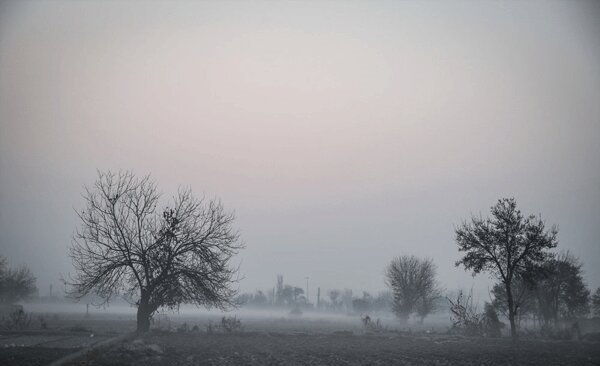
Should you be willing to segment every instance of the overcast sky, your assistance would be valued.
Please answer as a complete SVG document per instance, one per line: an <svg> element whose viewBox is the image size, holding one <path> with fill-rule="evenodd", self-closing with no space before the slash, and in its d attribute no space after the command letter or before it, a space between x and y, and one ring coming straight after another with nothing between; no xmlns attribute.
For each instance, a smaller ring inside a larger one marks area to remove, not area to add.
<svg viewBox="0 0 600 366"><path fill-rule="evenodd" d="M486 215L499 197L514 197L524 213L542 214L548 225L559 224L559 249L569 251L583 260L587 284L596 289L600 284L600 7L585 1L301 2L170 2L114 1L16 2L0 4L0 251L13 265L28 264L37 276L41 294L47 294L50 282L58 289L60 273L73 271L66 251L77 224L74 209L82 208L82 187L95 181L96 170L131 169L140 175L150 172L167 198L181 185L189 185L197 195L219 196L227 208L236 211L238 227L247 246L235 261L241 262L242 291L273 288L277 274L283 274L286 282L304 287L309 276L312 300L315 287L377 291L385 289L383 270L392 257L404 254L433 257L447 289L489 286L486 274L474 278L453 264L459 258L453 228L472 215Z"/></svg>

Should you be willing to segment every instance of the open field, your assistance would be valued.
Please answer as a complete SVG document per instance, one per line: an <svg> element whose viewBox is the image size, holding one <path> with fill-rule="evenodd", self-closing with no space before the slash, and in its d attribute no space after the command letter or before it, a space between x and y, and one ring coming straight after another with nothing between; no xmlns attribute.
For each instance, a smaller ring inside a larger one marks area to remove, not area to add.
<svg viewBox="0 0 600 366"><path fill-rule="evenodd" d="M238 334L175 334L149 335L112 349L108 352L92 354L88 359L76 364L83 365L271 365L555 365L598 365L600 361L600 352L598 344L565 342L525 341L514 347L508 339L488 340L443 336L428 336L393 334L355 334L343 332L326 334L245 332Z"/></svg>
<svg viewBox="0 0 600 366"><path fill-rule="evenodd" d="M366 365L517 365L600 365L600 343L587 341L554 341L534 339L523 339L515 346L508 338L496 339L471 338L447 334L440 326L432 331L400 329L393 326L392 319L383 319L387 329L379 332L364 331L358 316L326 316L322 315L291 317L280 314L270 316L241 312L242 329L227 333L217 327L222 314L213 313L158 316L154 324L162 329L93 352L69 365ZM56 315L48 315L48 330L0 331L0 365L45 365L64 356L113 337L133 331L135 327L134 314L97 314L91 317L63 313ZM215 326L209 331L209 323Z"/></svg>

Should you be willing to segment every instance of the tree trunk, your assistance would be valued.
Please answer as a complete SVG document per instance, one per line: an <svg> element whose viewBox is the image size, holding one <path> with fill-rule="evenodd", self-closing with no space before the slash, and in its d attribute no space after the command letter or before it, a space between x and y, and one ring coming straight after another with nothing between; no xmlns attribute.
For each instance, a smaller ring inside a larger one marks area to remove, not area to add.
<svg viewBox="0 0 600 366"><path fill-rule="evenodd" d="M137 312L137 332L148 332L150 327L150 318L153 312L149 303L147 292L144 290L141 291L141 296L138 307Z"/></svg>
<svg viewBox="0 0 600 366"><path fill-rule="evenodd" d="M137 332L141 333L146 332L148 332L150 327L150 319L151 313L149 308L148 305L144 305L140 304L138 307L137 314Z"/></svg>
<svg viewBox="0 0 600 366"><path fill-rule="evenodd" d="M508 308L508 314L510 325L510 331L511 337L514 341L517 337L517 333L515 321L515 316L516 314L512 292L510 284L505 284L507 296Z"/></svg>

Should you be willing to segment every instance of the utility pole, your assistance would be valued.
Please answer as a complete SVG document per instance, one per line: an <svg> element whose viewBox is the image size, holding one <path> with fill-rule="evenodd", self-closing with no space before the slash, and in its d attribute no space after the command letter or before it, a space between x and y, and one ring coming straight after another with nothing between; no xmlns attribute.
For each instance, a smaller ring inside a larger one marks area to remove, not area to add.
<svg viewBox="0 0 600 366"><path fill-rule="evenodd" d="M309 301L309 277L306 277L307 284L306 285L306 294L307 304Z"/></svg>

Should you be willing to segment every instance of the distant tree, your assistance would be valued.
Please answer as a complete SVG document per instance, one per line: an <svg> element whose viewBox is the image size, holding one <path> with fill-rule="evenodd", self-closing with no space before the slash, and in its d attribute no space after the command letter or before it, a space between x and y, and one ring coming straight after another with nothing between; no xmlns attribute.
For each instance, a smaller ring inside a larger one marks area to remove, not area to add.
<svg viewBox="0 0 600 366"><path fill-rule="evenodd" d="M432 259L420 259L414 256L403 256L393 259L388 266L386 272L386 281L392 292L393 296L392 311L403 321L407 321L411 313L417 312L422 323L424 318L434 310L435 301L441 296L441 288L436 278L436 267Z"/></svg>
<svg viewBox="0 0 600 366"><path fill-rule="evenodd" d="M257 290L256 294L248 293L244 293L237 296L236 300L236 304L241 306L258 307L264 307L268 304L268 300L266 296L261 290Z"/></svg>
<svg viewBox="0 0 600 366"><path fill-rule="evenodd" d="M340 302L346 312L350 312L352 311L352 307L353 293L351 289L344 289L341 293L340 298Z"/></svg>
<svg viewBox="0 0 600 366"><path fill-rule="evenodd" d="M253 294L249 293L242 293L237 296L235 301L236 305L241 306L245 306L251 304L253 298Z"/></svg>
<svg viewBox="0 0 600 366"><path fill-rule="evenodd" d="M225 212L220 201L194 198L189 189L180 189L169 206L159 208L159 195L155 184L148 175L140 179L130 172L108 173L99 172L98 178L93 187L85 189L84 200L87 207L78 213L80 224L69 251L76 272L74 278L66 281L73 297L79 298L93 292L107 301L118 295L122 295L137 306L137 329L141 332L149 331L150 317L161 307L173 308L183 303L223 308L233 305L236 292L230 285L236 281L237 268L230 267L229 261L243 246L239 241L239 235L233 228L234 214Z"/></svg>
<svg viewBox="0 0 600 366"><path fill-rule="evenodd" d="M391 311L392 307L393 300L393 296L391 292L389 291L385 291L380 293L373 299L372 308L375 311L384 312Z"/></svg>
<svg viewBox="0 0 600 366"><path fill-rule="evenodd" d="M592 295L591 299L593 315L597 317L600 317L600 288L597 288L593 295Z"/></svg>
<svg viewBox="0 0 600 366"><path fill-rule="evenodd" d="M513 303L517 315L516 320L517 325L519 325L521 318L528 314L536 313L537 304L534 287L535 287L534 281L528 279L520 278L511 283L511 291L513 295ZM496 283L491 290L491 294L493 299L490 305L496 310L508 318L508 304L504 283Z"/></svg>
<svg viewBox="0 0 600 366"><path fill-rule="evenodd" d="M279 274L280 275L277 275L276 297L276 301L275 301L277 305L282 305L284 301L283 296L284 283L283 280L283 275Z"/></svg>
<svg viewBox="0 0 600 366"><path fill-rule="evenodd" d="M485 334L490 337L501 337L501 329L506 325L500 321L497 314L496 309L491 303L485 302L484 306L483 323L483 330Z"/></svg>
<svg viewBox="0 0 600 366"><path fill-rule="evenodd" d="M267 305L268 301L268 299L266 295L261 290L257 290L257 291L254 296L253 300L253 304L261 307Z"/></svg>
<svg viewBox="0 0 600 366"><path fill-rule="evenodd" d="M13 304L23 300L27 300L33 295L37 293L36 283L36 279L28 267L24 266L17 268L9 268L6 259L0 255L0 304Z"/></svg>
<svg viewBox="0 0 600 366"><path fill-rule="evenodd" d="M363 295L362 298L356 298L352 300L352 306L354 311L360 313L365 313L369 311L371 307L373 300L372 296L367 292L363 291Z"/></svg>
<svg viewBox="0 0 600 366"><path fill-rule="evenodd" d="M517 309L513 292L513 282L527 275L539 264L547 258L547 250L557 246L557 229L553 226L550 231L546 231L544 222L538 217L531 215L525 218L517 208L515 200L511 198L498 200L496 205L491 208L492 217L487 219L473 217L471 223L464 222L456 231L456 240L460 252L465 252L464 258L456 262L456 266L463 265L466 270L472 270L474 275L484 271L488 272L503 284L506 295L506 300L512 338L516 340L517 334L515 319L517 314Z"/></svg>
<svg viewBox="0 0 600 366"><path fill-rule="evenodd" d="M294 303L297 303L299 301L299 297L304 294L304 290L302 288L298 287L293 287L292 294L293 292L293 299Z"/></svg>
<svg viewBox="0 0 600 366"><path fill-rule="evenodd" d="M431 295L423 296L418 299L415 307L415 311L419 318L419 323L423 323L426 316L432 313L436 310L437 302L441 292L437 291L435 296Z"/></svg>
<svg viewBox="0 0 600 366"><path fill-rule="evenodd" d="M289 306L297 304L299 300L299 296L303 294L304 290L299 287L288 285L284 285L279 292L278 297L280 304Z"/></svg>
<svg viewBox="0 0 600 366"><path fill-rule="evenodd" d="M333 290L329 291L329 297L331 301L334 308L338 308L339 307L339 303L340 291L338 290Z"/></svg>
<svg viewBox="0 0 600 366"><path fill-rule="evenodd" d="M547 326L552 320L556 323L559 318L572 318L585 315L589 313L589 308L590 292L584 284L582 272L582 265L578 259L567 252L544 262L540 267L539 273L535 281L535 288L534 293L537 299L537 305L539 314Z"/></svg>

